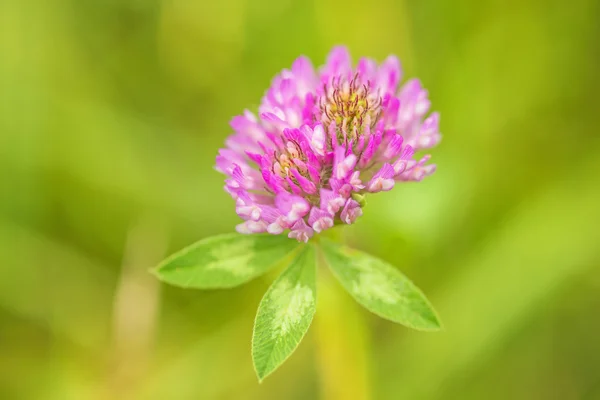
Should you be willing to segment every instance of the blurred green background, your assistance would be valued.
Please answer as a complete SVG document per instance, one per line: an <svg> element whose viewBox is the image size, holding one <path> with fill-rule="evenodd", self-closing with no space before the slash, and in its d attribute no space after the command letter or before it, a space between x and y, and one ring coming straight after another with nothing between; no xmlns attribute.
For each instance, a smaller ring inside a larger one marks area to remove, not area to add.
<svg viewBox="0 0 600 400"><path fill-rule="evenodd" d="M258 386L250 360L250 337L256 308L274 273L231 291L189 291L161 285L146 271L165 255L203 237L232 230L237 221L231 198L222 190L223 177L212 169L215 154L230 132L228 121L246 107L255 109L272 76L304 53L320 65L333 44L347 44L355 58L365 54L381 60L391 52L401 57L406 77L420 76L442 118L443 142L432 152L439 171L422 183L401 185L391 192L371 197L364 217L346 231L349 243L394 263L426 292L442 316L446 330L435 335L414 332L361 311L368 328L370 378L374 399L600 399L600 150L599 127L600 3L595 0L422 1L298 0L2 0L0 12L0 399L122 399L314 399L321 390L313 329L285 366Z"/></svg>

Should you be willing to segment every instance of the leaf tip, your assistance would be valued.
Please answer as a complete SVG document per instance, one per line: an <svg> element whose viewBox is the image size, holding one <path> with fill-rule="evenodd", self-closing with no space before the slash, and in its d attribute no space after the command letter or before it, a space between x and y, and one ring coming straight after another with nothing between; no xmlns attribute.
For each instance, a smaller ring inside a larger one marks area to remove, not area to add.
<svg viewBox="0 0 600 400"><path fill-rule="evenodd" d="M444 329L441 323L437 323L421 329L419 329L425 332L429 332L433 333L436 332L440 332L444 331Z"/></svg>
<svg viewBox="0 0 600 400"><path fill-rule="evenodd" d="M436 314L435 321L435 328L431 331L436 332L443 332L446 330L444 325L443 323L437 315Z"/></svg>
<svg viewBox="0 0 600 400"><path fill-rule="evenodd" d="M434 313L421 324L417 326L411 326L413 329L425 332L440 332L445 330L444 326L437 314Z"/></svg>
<svg viewBox="0 0 600 400"><path fill-rule="evenodd" d="M262 384L266 378L274 372L277 368L269 370L265 370L263 369L259 371L259 370L254 359L254 353L253 356L253 365L256 376L259 384Z"/></svg>
<svg viewBox="0 0 600 400"><path fill-rule="evenodd" d="M151 267L147 269L147 272L155 277L160 280L161 280L161 278L159 272L161 264L157 266Z"/></svg>
<svg viewBox="0 0 600 400"><path fill-rule="evenodd" d="M257 380L259 384L262 384L263 383L265 378L267 377L262 375L261 375L257 372L256 371Z"/></svg>

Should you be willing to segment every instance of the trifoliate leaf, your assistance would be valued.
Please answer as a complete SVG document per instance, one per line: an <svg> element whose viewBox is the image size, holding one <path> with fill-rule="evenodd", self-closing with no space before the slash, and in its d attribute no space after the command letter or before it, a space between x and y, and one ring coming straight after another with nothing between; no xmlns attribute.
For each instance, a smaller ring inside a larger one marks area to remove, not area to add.
<svg viewBox="0 0 600 400"><path fill-rule="evenodd" d="M315 249L309 244L301 252L288 268L278 277L266 293L260 303L254 327L252 346L252 355L255 369L260 382L276 369L293 353L310 326L316 307L316 264Z"/></svg>
<svg viewBox="0 0 600 400"><path fill-rule="evenodd" d="M326 261L333 273L343 286L359 303L370 311L384 318L418 330L434 331L440 329L441 325L433 308L420 290L393 266L371 255L322 239L321 245Z"/></svg>
<svg viewBox="0 0 600 400"><path fill-rule="evenodd" d="M298 243L283 236L263 235L242 235L237 233L216 236L204 239L181 250L165 260L154 271L155 275L163 281L177 286L202 289L229 288L240 285L266 272L280 262L292 251L298 247Z"/></svg>

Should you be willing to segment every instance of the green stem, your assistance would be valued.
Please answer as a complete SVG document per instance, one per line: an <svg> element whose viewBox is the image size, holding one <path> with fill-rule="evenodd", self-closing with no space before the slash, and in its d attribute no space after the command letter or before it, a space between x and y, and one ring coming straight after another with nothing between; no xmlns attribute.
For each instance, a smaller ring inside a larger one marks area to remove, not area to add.
<svg viewBox="0 0 600 400"><path fill-rule="evenodd" d="M356 303L334 278L320 256L318 283L318 307L313 326L316 335L318 371L321 379L321 398L328 400L346 400L350 399L363 400L370 400L369 357L369 350L368 331L362 311Z"/></svg>

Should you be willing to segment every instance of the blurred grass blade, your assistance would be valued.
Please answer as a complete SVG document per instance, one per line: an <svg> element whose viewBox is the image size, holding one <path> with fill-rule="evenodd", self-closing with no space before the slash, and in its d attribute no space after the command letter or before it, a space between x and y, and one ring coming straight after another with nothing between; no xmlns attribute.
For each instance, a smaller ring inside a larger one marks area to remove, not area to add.
<svg viewBox="0 0 600 400"><path fill-rule="evenodd" d="M334 274L347 291L362 305L370 311L384 318L418 330L434 331L440 329L441 325L432 307L420 290L394 267L370 255L338 244L325 239L321 241L326 261Z"/></svg>
<svg viewBox="0 0 600 400"><path fill-rule="evenodd" d="M254 328L252 346L252 355L256 373L260 381L277 369L296 349L310 325L316 309L316 258L313 246L306 246L293 262L272 285L265 294L259 306Z"/></svg>
<svg viewBox="0 0 600 400"><path fill-rule="evenodd" d="M481 366L490 360L495 363L508 354L507 348L515 355L518 350L511 341L527 338L534 342L550 337L555 342L557 333L546 327L546 333L524 334L544 327L538 325L541 318L554 319L554 323L561 326L568 323L560 319L560 312L572 307L579 310L581 306L570 298L566 288L581 290L574 281L586 279L586 273L597 270L600 252L596 221L600 221L600 186L597 181L600 174L600 160L597 147L591 155L556 176L554 182L535 195L526 199L514 209L509 218L486 239L484 246L474 249L464 258L457 259L454 265L449 264L448 268L454 270L460 265L462 272L445 281L442 288L432 296L440 308L448 329L444 335L417 335L402 337L391 337L381 358L385 376L382 390L395 392L399 398L419 399L454 398L452 390L462 394L465 382L474 382L482 376ZM561 392L556 398L583 398L576 395L568 396ZM398 365L397 354L402 354L403 366ZM502 373L495 365L488 373ZM495 398L515 398L503 393ZM573 326L572 331L573 338L580 338ZM596 308L597 300L591 300L590 305ZM531 354L518 354L527 360ZM536 398L531 394L521 398ZM473 394L472 399L483 398Z"/></svg>
<svg viewBox="0 0 600 400"><path fill-rule="evenodd" d="M216 236L204 239L176 253L161 263L154 271L155 275L161 280L170 284L182 287L204 289L229 288L243 284L273 268L293 250L298 247L298 243L283 236L259 235L242 235L236 233Z"/></svg>

